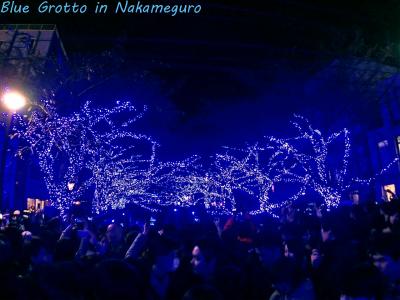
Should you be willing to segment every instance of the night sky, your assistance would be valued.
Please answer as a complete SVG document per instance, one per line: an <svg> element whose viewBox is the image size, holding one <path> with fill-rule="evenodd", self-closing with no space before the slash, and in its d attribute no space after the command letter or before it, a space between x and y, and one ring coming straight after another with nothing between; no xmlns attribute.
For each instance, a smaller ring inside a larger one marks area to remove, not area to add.
<svg viewBox="0 0 400 300"><path fill-rule="evenodd" d="M1 23L56 23L71 62L79 55L97 55L111 49L123 58L124 62L113 76L103 84L78 97L74 101L82 102L89 99L103 104L118 99L131 99L136 103L150 105L150 112L141 125L143 130L156 136L162 146L161 154L168 158L180 158L194 153L211 154L224 145L240 145L258 140L267 134L288 134L290 116L294 113L302 113L324 128L332 129L343 126L377 126L377 107L375 101L366 101L362 91L351 89L348 82L333 80L326 71L335 59L346 59L364 54L372 47L382 48L391 44L400 44L400 3L396 1L322 1L318 4L303 0L281 1L201 1L204 9L200 15L170 17L150 16L56 16L1 16ZM364 41L362 49L354 52L354 43L356 39ZM400 47L393 46L393 63L398 58ZM321 79L319 74L328 74Z"/></svg>

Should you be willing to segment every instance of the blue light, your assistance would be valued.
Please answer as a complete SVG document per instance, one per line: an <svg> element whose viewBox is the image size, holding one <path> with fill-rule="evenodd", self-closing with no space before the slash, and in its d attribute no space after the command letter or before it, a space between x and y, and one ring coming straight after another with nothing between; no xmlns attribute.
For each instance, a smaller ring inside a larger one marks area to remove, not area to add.
<svg viewBox="0 0 400 300"><path fill-rule="evenodd" d="M179 161L160 161L157 155L158 144L149 136L137 132L132 127L138 119L142 118L145 108L140 112L128 102L119 102L110 109L92 106L88 101L80 110L68 116L62 116L57 113L53 104L43 103L48 112L45 116L33 111L29 123L22 117L15 116L19 126L16 129L20 137L30 144L44 175L44 180L53 205L60 209L62 214L69 208L75 199L80 199L90 187L94 187L93 212L98 213L108 210L122 209L132 203L153 212L159 211L159 207L176 206L172 211L177 212L179 208L194 208L197 203L203 203L205 208L212 214L228 214L237 213L236 194L243 193L258 200L257 207L250 214L268 213L272 215L282 207L312 193L321 197L329 209L338 205L342 196L354 182L369 184L373 183L373 178L366 180L348 177L351 144L349 131L345 129L327 136L319 130L312 127L308 120L300 116L295 116L294 124L297 134L289 138L266 137L263 141L243 148L224 148L224 153L217 153L211 157L211 162L204 163L198 155ZM282 185L290 183L298 188L282 202L269 199L277 184ZM332 163L328 162L329 150L337 144L342 148L339 160L335 165L335 174L327 172ZM90 170L91 177L71 190L67 188L69 182L76 182L77 178L82 170ZM56 176L59 172L59 157L66 157L66 170L64 176ZM382 170L376 177L397 165L398 158ZM129 120L119 122L121 115L130 116ZM121 142L130 139L132 143ZM135 148L137 142L141 146Z"/></svg>

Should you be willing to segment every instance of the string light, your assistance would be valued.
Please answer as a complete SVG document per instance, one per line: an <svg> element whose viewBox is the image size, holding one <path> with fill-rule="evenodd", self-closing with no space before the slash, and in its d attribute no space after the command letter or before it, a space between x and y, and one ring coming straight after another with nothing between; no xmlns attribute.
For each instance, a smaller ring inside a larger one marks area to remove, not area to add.
<svg viewBox="0 0 400 300"><path fill-rule="evenodd" d="M28 122L18 115L16 130L18 134L28 142L30 151L36 154L52 203L64 213L73 202L85 196L88 191L93 190L92 210L97 213L108 210L122 209L132 203L154 212L165 206L182 207L193 207L200 204L212 215L239 213L236 193L243 193L256 203L244 203L249 207L256 205L255 209L250 210L250 214L268 213L277 218L276 211L314 193L320 196L328 208L337 206L346 190L354 183L370 184L374 178L363 180L356 178L349 178L348 173L351 146L349 130L345 129L325 137L319 130L313 128L306 118L296 115L292 123L297 132L296 136L288 138L267 137L261 142L241 148L225 147L225 152L215 154L207 164L200 156L193 156L182 161L166 162L158 160L157 155L158 144L149 136L135 132L134 124L142 118L146 108L139 111L129 102L118 102L111 108L95 108L88 102L76 113L66 116L59 115L50 102L44 102L45 112L36 109ZM292 186L292 194L280 199L273 195L277 185L284 187ZM340 157L334 157L330 152L333 146L342 145L343 151L333 152ZM385 173L397 160L397 159L379 173Z"/></svg>
<svg viewBox="0 0 400 300"><path fill-rule="evenodd" d="M390 170L393 166L398 165L399 159L400 158L396 158L391 162L386 166L386 167L382 169L372 177L371 177L367 179L362 179L357 177L352 179L351 183L347 186L349 189L352 184L357 183L363 185L371 185L377 178L386 173Z"/></svg>
<svg viewBox="0 0 400 300"><path fill-rule="evenodd" d="M95 189L94 194L93 209L97 212L108 207L116 209L124 207L127 201L123 198L110 199L118 185L107 185L116 182L125 171L132 178L135 174L132 170L139 174L153 163L156 144L149 136L133 133L129 126L142 117L143 112L138 112L135 107L128 102L119 102L111 109L92 107L88 101L79 112L66 116L62 116L52 110L50 114L38 110L34 111L28 123L20 116L17 128L18 135L28 141L30 149L37 157L51 201L63 213L71 204L74 200L79 199L91 188ZM147 156L142 152L136 154L135 147L140 144L147 147ZM136 182L137 194L144 192L143 182ZM121 114L135 115L127 120L121 122ZM67 188L72 181L74 185L74 189ZM26 151L25 147L20 152Z"/></svg>
<svg viewBox="0 0 400 300"><path fill-rule="evenodd" d="M295 201L306 194L306 191L311 191L317 193L324 201L328 207L334 207L338 205L346 188L345 181L349 180L348 176L348 169L351 147L349 130L344 129L325 138L319 130L313 128L307 119L301 116L295 115L295 119L292 123L296 129L298 133L295 137L283 139L272 137L267 138L267 144L275 150L274 156L283 156L285 157L280 161L284 175L288 169L295 170L294 178L289 178L285 175L284 180L288 182L300 183L304 187L298 193L292 197L291 201ZM339 138L343 138L343 153L342 157L336 158L334 172L329 172L329 165L332 159L329 155L329 149Z"/></svg>

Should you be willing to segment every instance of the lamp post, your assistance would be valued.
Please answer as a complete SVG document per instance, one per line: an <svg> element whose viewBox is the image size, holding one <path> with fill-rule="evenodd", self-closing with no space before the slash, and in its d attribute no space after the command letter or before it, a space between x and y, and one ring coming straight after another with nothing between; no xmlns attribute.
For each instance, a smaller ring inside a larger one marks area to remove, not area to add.
<svg viewBox="0 0 400 300"><path fill-rule="evenodd" d="M1 155L0 181L0 201L1 209L5 209L6 205L4 197L4 185L5 175L7 160L7 153L9 145L9 135L10 127L12 123L13 114L24 107L27 103L26 97L21 93L17 91L11 90L6 90L1 96L1 103L3 107L8 113L6 117L6 122L4 132L4 140Z"/></svg>

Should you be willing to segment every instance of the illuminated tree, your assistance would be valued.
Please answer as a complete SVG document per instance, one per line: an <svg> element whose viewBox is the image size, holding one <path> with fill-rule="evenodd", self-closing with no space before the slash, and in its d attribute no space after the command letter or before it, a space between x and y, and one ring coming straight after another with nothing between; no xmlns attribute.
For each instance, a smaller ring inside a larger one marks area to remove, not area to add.
<svg viewBox="0 0 400 300"><path fill-rule="evenodd" d="M303 194L305 190L310 190L322 197L327 206L337 206L344 192L348 187L347 183L351 181L348 175L348 169L351 147L349 130L344 129L325 138L319 130L313 128L310 124L308 120L300 116L295 116L295 121L291 123L297 128L298 135L291 138L281 139L273 137L268 138L268 143L275 151L275 155L286 155L277 163L281 164L280 172L283 177L286 177L285 173L289 174L288 169L296 170L290 176L295 175L295 179L283 179L289 181L295 181L302 184L305 188L299 196Z"/></svg>
<svg viewBox="0 0 400 300"><path fill-rule="evenodd" d="M154 158L155 143L149 136L134 133L131 129L132 124L142 117L143 113L139 112L129 102L117 103L112 109L100 108L93 108L88 101L79 112L64 117L53 111L50 115L39 110L35 111L28 122L19 116L18 134L28 142L30 151L36 155L51 199L53 204L62 211L69 207L73 201L78 200L92 187L95 191L94 206L98 212L99 207L117 206L109 204L107 194L110 189L107 185L110 181L115 181L121 173L134 168L146 168ZM118 203L123 200L113 199ZM68 187L72 182L73 188ZM21 152L27 151L24 147ZM129 116L124 119L125 114ZM139 186L138 191L143 187Z"/></svg>

